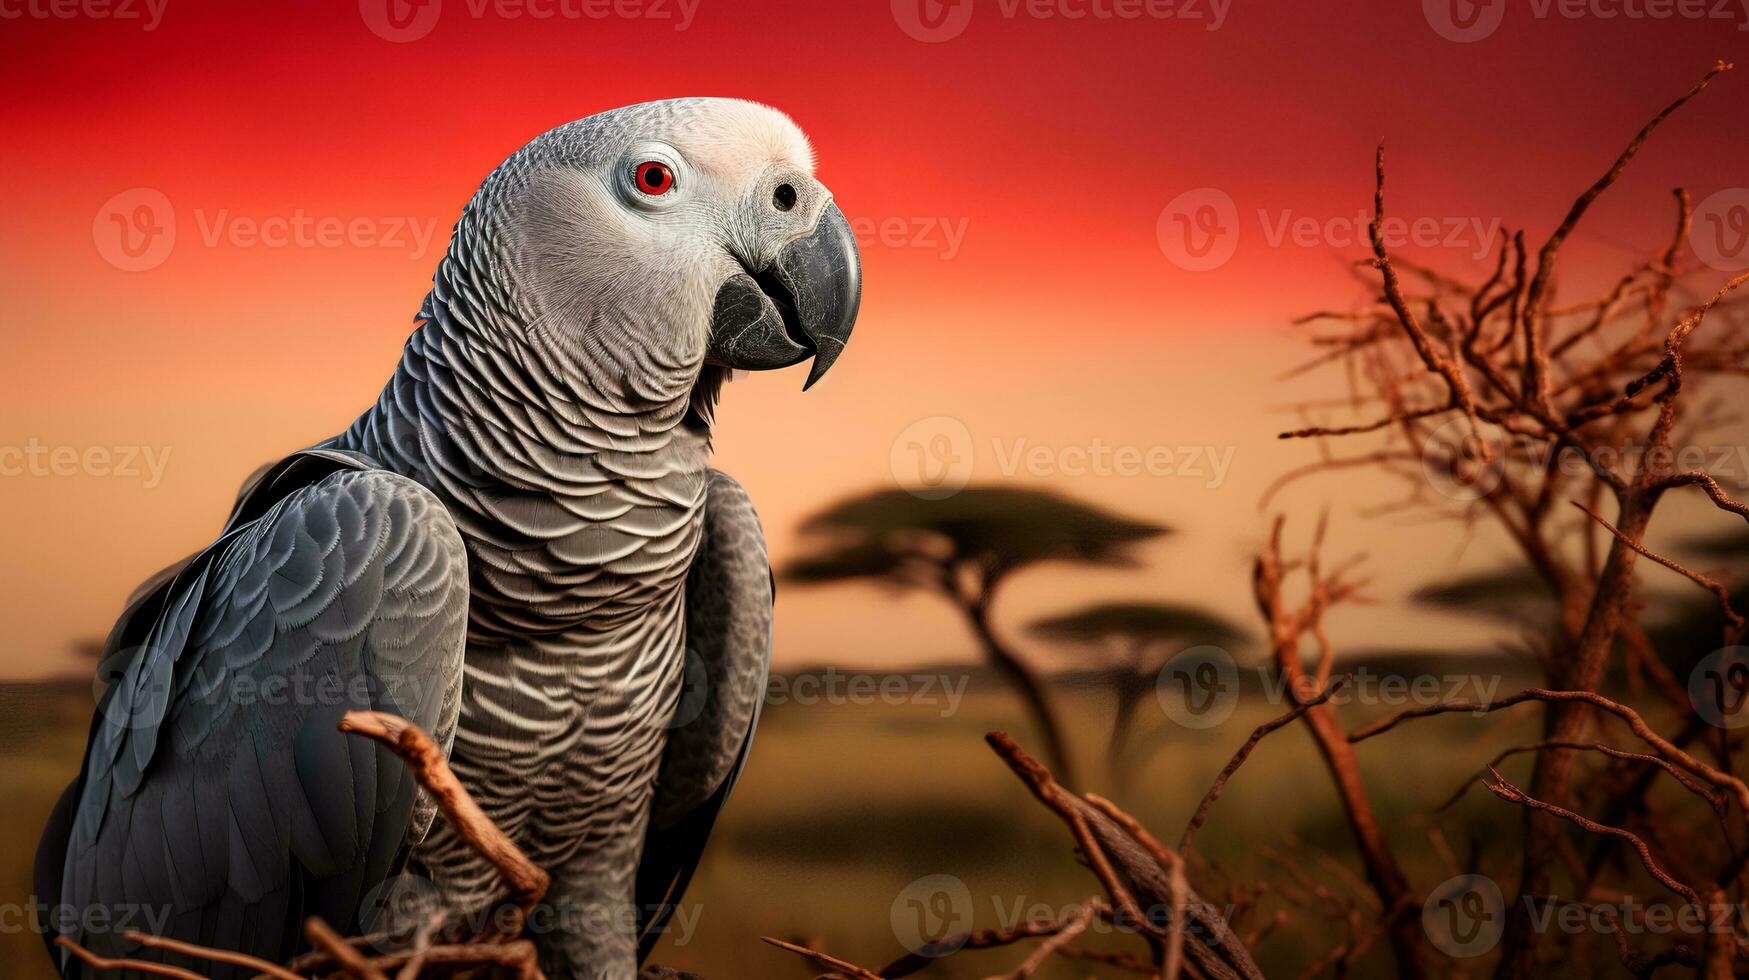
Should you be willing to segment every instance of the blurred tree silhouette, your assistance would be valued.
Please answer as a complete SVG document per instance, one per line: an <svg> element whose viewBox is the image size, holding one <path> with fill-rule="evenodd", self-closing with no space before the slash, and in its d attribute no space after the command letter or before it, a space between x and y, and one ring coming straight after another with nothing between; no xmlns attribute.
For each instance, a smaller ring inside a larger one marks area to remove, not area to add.
<svg viewBox="0 0 1749 980"><path fill-rule="evenodd" d="M1749 557L1749 530L1736 528L1733 532L1726 534L1692 538L1684 544L1684 550L1697 555L1711 559L1726 559L1733 562L1734 570L1740 571L1744 560Z"/></svg>
<svg viewBox="0 0 1749 980"><path fill-rule="evenodd" d="M1422 587L1411 594L1412 602L1453 613L1476 615L1539 628L1551 625L1556 614L1558 598L1550 592L1545 582L1532 570L1523 566L1513 566L1478 573Z"/></svg>
<svg viewBox="0 0 1749 980"><path fill-rule="evenodd" d="M1042 562L1062 561L1113 567L1132 567L1131 545L1169 533L1163 525L1133 520L1048 492L1006 487L969 487L944 499L926 500L901 489L874 492L840 502L804 522L802 531L814 539L814 550L793 561L783 572L784 579L801 584L865 580L942 595L963 615L990 663L1015 687L1044 740L1051 764L1066 785L1077 785L1063 733L1037 676L994 632L989 613L998 587L1017 571Z"/></svg>
<svg viewBox="0 0 1749 980"><path fill-rule="evenodd" d="M1172 657L1189 647L1205 644L1226 647L1243 640L1246 634L1238 627L1215 614L1184 605L1146 602L1114 602L1093 605L1078 611L1035 621L1030 628L1032 634L1048 640L1088 648L1105 660L1115 698L1114 717L1106 756L1113 780L1120 781L1127 770L1122 761L1137 706L1154 687L1155 679Z"/></svg>

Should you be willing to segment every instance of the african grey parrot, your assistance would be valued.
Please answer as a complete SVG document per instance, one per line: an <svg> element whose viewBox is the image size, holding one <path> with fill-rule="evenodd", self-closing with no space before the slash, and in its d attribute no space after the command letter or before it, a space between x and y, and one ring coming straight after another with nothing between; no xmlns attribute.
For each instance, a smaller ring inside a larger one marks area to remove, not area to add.
<svg viewBox="0 0 1749 980"><path fill-rule="evenodd" d="M263 470L246 486L222 538L143 586L111 635L102 671L111 682L94 720L82 773L63 798L38 850L38 887L54 930L103 953L140 953L108 928L125 914L174 938L280 960L297 952L305 916L366 929L385 881L423 875L448 907L470 909L495 896L496 876L448 830L392 755L335 727L348 708L392 710L431 731L484 811L553 876L547 905L530 922L545 971L557 977L631 978L685 885L748 749L767 675L773 590L761 529L743 488L708 465L714 405L732 369L779 369L812 357L811 386L843 351L860 303L860 262L848 222L815 177L808 142L786 115L749 101L688 98L620 108L552 129L515 153L486 179L462 214L396 371L376 403L343 434ZM58 952L67 976L81 966Z"/></svg>

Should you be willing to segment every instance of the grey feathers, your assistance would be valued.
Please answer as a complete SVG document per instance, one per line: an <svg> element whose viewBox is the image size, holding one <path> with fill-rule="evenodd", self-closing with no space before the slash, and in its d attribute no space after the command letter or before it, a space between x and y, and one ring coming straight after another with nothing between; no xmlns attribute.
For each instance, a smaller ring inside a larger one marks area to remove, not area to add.
<svg viewBox="0 0 1749 980"><path fill-rule="evenodd" d="M60 898L75 909L139 909L167 915L169 936L279 959L296 945L297 923L311 913L352 925L365 892L382 879L413 828L415 786L392 756L334 729L341 714L352 709L394 710L448 740L458 713L466 598L465 556L455 528L434 496L410 480L382 471L343 470L291 491L257 518L239 523L165 587L163 610L99 708L66 852ZM99 950L114 952L130 944L94 928L74 929L73 936Z"/></svg>

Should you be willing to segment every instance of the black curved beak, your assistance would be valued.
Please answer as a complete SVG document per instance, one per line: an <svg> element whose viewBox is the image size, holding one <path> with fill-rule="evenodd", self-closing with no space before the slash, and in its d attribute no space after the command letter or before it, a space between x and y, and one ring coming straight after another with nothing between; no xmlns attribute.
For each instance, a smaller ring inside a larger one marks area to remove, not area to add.
<svg viewBox="0 0 1749 980"><path fill-rule="evenodd" d="M835 203L827 203L812 233L783 247L770 269L733 275L719 290L714 303L708 359L712 362L745 370L767 370L796 364L811 354L814 360L803 390L809 388L825 374L846 346L859 310L861 285L860 258L850 224Z"/></svg>

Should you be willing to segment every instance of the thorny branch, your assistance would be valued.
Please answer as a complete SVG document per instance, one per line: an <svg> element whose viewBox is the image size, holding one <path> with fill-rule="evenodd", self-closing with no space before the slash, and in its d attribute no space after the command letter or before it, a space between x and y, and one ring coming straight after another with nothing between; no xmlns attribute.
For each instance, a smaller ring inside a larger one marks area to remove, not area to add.
<svg viewBox="0 0 1749 980"><path fill-rule="evenodd" d="M1061 919L997 931L983 930L945 938L927 951L935 956L913 953L876 972L810 947L768 937L763 941L795 953L830 971L821 976L884 980L911 975L926 964L971 949L983 950L1031 939L1046 941L1004 978L1019 980L1031 975L1051 954L1066 959L1093 960L1171 980L1185 973L1222 980L1261 980L1261 975L1240 938L1233 934L1222 914L1198 896L1185 879L1183 856L1166 848L1136 820L1109 801L1095 795L1078 796L1060 785L1049 771L1005 733L993 731L985 739L1036 799L1068 825L1082 857L1112 901L1109 905L1090 898ZM1113 923L1121 931L1138 935L1149 947L1146 963L1129 955L1077 948L1070 943L1095 915Z"/></svg>

